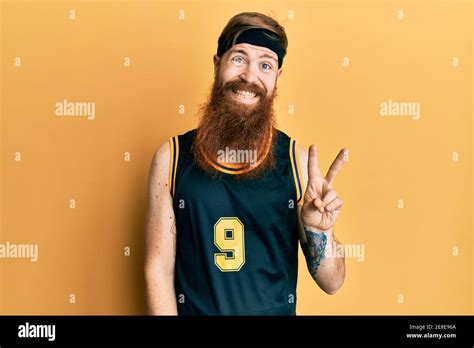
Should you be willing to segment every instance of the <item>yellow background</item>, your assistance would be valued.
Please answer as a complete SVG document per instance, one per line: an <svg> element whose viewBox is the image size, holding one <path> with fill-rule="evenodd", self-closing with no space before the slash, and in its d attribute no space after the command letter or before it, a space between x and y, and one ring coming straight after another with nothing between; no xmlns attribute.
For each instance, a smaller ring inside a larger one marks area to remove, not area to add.
<svg viewBox="0 0 474 348"><path fill-rule="evenodd" d="M22 259L0 259L0 314L146 314L142 271L147 180L150 163L155 149L170 137L196 127L198 106L205 101L212 82L212 56L216 50L218 36L230 17L242 11L257 11L273 16L285 26L289 41L276 107L279 128L306 146L318 145L321 171L325 172L341 147L350 149L350 157L334 185L345 204L335 230L341 242L365 246L365 260L346 259L347 276L343 288L334 296L325 295L311 280L300 253L297 313L302 314L473 314L472 164L472 5L471 1L240 1L2 1L1 12L2 149L1 188L2 197L0 242L39 244L38 262ZM96 119L54 116L55 103L64 101L96 102ZM380 103L389 100L420 102L421 118L379 116ZM131 57L131 67L124 67L124 57ZM69 208L69 199L76 200L76 209ZM349 57L349 67L343 67L343 57ZM452 161L452 152L459 153L459 161ZM404 200L404 209L397 208L399 198ZM21 67L15 67L15 57L21 58ZM185 105L185 114L179 114L179 105ZM131 161L124 161L125 152L130 152ZM453 67L453 57L458 57L459 66ZM131 249L130 257L123 254L126 247ZM70 293L75 295L76 303L70 303ZM70 11L75 10L76 19L70 19ZM21 161L15 161L16 152L21 153ZM455 246L460 255L452 256ZM287 112L293 104L294 114ZM400 293L405 302L398 303Z"/></svg>

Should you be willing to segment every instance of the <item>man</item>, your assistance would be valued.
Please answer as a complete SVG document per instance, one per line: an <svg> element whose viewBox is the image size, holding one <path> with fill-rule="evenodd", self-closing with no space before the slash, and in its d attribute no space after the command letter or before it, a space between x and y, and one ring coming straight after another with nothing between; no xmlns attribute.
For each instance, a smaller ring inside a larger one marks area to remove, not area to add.
<svg viewBox="0 0 474 348"><path fill-rule="evenodd" d="M229 22L219 37L217 54L213 56L215 80L209 100L201 110L202 115L198 128L171 139L156 151L150 170L149 185L149 207L147 212L145 271L148 310L153 315L295 315L299 239L312 277L323 291L332 295L341 287L345 276L344 257L330 257L340 245L335 238L333 227L342 207L342 201L331 187L343 164L347 150L341 150L325 177L319 172L316 147L312 145L308 151L297 146L294 140L275 128L273 102L288 43L284 29L273 19L260 13L249 12L236 15Z"/></svg>

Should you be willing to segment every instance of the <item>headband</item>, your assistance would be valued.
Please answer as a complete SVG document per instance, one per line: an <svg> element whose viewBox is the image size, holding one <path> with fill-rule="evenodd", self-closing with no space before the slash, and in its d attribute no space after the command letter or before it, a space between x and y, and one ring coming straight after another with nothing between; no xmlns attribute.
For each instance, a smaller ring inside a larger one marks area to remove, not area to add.
<svg viewBox="0 0 474 348"><path fill-rule="evenodd" d="M234 45L241 43L246 43L251 44L257 46L262 46L268 48L277 54L278 58L278 64L280 68L283 63L283 59L286 53L285 49L279 42L277 38L274 33L267 29L255 28L244 30L237 38L234 44L230 43L225 44L220 38L218 42L218 47L217 56L221 57L224 53Z"/></svg>

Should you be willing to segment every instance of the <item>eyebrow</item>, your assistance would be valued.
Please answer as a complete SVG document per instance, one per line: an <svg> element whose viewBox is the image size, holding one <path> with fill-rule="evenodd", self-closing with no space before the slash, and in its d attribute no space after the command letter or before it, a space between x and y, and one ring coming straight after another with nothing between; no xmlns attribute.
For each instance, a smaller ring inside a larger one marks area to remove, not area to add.
<svg viewBox="0 0 474 348"><path fill-rule="evenodd" d="M247 52L242 49L232 49L229 54L237 53L241 53L247 56L248 56ZM259 58L268 58L272 59L276 62L278 61L271 55L267 53L263 53Z"/></svg>

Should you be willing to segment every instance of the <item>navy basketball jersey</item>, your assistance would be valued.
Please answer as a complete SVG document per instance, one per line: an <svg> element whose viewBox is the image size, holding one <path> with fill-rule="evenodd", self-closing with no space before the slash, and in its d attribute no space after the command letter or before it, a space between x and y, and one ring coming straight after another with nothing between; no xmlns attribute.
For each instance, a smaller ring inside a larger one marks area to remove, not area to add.
<svg viewBox="0 0 474 348"><path fill-rule="evenodd" d="M177 234L175 273L175 289L179 315L295 315L298 259L297 206L302 204L303 187L295 141L279 130L274 129L274 152L275 166L258 177L247 180L237 180L232 167L221 166L222 176L214 178L204 172L194 161L192 150L196 129L169 139L171 151L169 185L173 200Z"/></svg>

